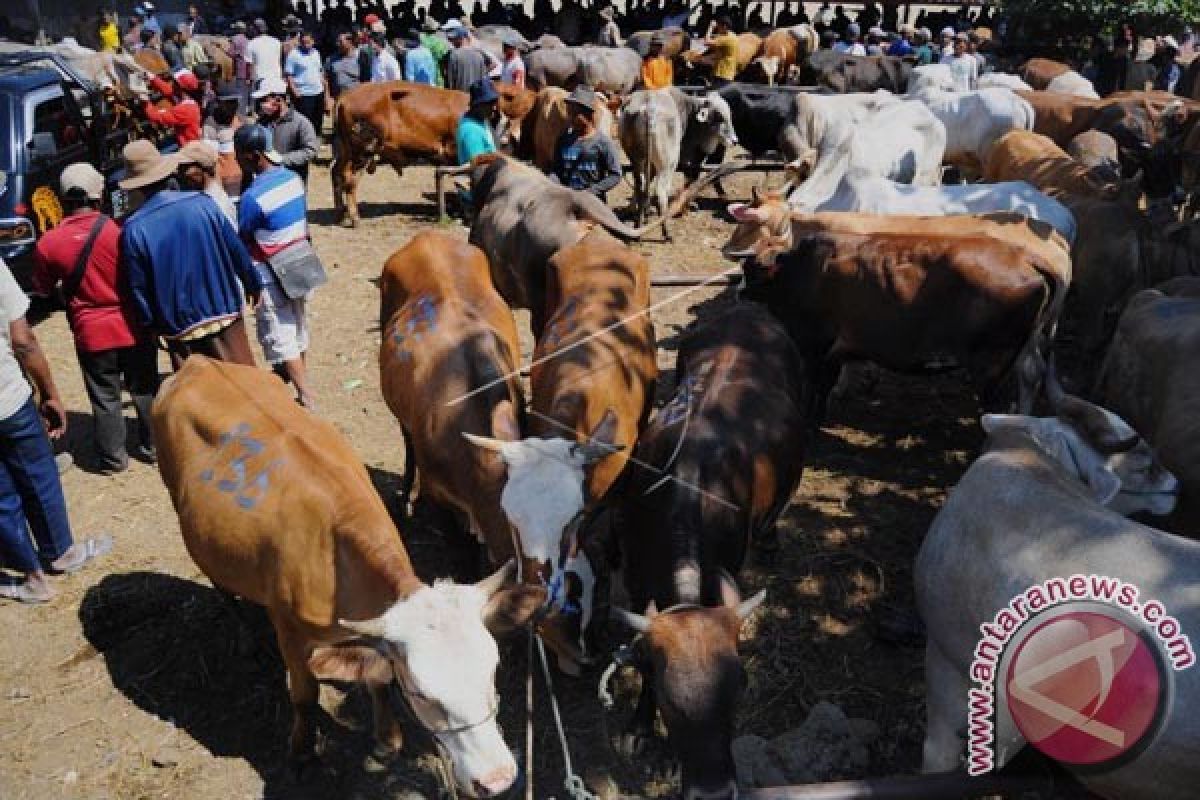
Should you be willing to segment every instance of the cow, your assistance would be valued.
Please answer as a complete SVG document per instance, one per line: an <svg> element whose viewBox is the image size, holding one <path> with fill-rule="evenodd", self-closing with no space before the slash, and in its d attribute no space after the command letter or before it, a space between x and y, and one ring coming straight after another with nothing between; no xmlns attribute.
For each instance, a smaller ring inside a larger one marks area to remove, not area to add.
<svg viewBox="0 0 1200 800"><path fill-rule="evenodd" d="M523 53L528 53L538 46L534 43L529 41L516 29L508 25L496 24L487 24L473 29L472 33L479 45L499 61L503 61L503 43L508 40L514 41L517 45L517 49Z"/></svg>
<svg viewBox="0 0 1200 800"><path fill-rule="evenodd" d="M580 240L591 227L599 225L614 235L627 239L639 239L645 230L631 228L620 221L608 206L595 195L561 186L534 168L498 154L491 154L475 158L471 171L472 197L476 211L468 239L488 256L494 283L501 296L512 306L530 310L533 335L540 337L548 312L546 297L546 264L556 252Z"/></svg>
<svg viewBox="0 0 1200 800"><path fill-rule="evenodd" d="M915 66L909 80L906 93L910 96L914 96L927 89L936 89L944 91L957 91L957 82L949 65L937 63Z"/></svg>
<svg viewBox="0 0 1200 800"><path fill-rule="evenodd" d="M997 139L1012 130L1032 130L1034 126L1034 110L1030 104L1008 89L983 89L966 92L950 92L937 89L926 89L915 95L945 127L946 137L944 161L972 174L980 173L988 150Z"/></svg>
<svg viewBox="0 0 1200 800"><path fill-rule="evenodd" d="M442 581L428 586L415 574L400 535L356 454L338 430L298 406L282 382L267 371L193 356L161 389L151 411L159 469L173 502L189 555L218 589L265 606L286 667L293 714L288 754L299 762L313 755L319 679L366 681L373 700L376 737L383 750L400 746L400 731L390 711L388 688L395 679L418 721L450 755L455 783L467 795L491 798L507 790L517 777L517 766L498 729L495 676L498 648L488 629L523 624L537 608L544 593L520 586L502 589L508 567L474 586Z"/></svg>
<svg viewBox="0 0 1200 800"><path fill-rule="evenodd" d="M231 53L231 44L228 37L224 36L207 34L198 34L193 37L201 44L213 68L213 79L222 83L229 83L235 79L233 59Z"/></svg>
<svg viewBox="0 0 1200 800"><path fill-rule="evenodd" d="M1002 382L1013 372L1018 386L1018 409L1029 411L1050 368L1046 360L1072 274L1065 244L1048 225L1012 213L977 217L896 217L846 213L794 214L779 194L767 194L753 205L733 204L728 210L739 224L722 252L729 258L744 258L745 298L762 300L789 329L802 353L821 365L814 379L814 414L818 416L845 360L869 360L891 369L919 372L931 363L951 361L969 369L983 407L995 405ZM947 316L946 308L960 310Z"/></svg>
<svg viewBox="0 0 1200 800"><path fill-rule="evenodd" d="M1149 288L1179 277L1200 277L1200 219L1193 219L1172 224L1163 229L1144 229L1141 241L1142 254L1141 271L1141 288Z"/></svg>
<svg viewBox="0 0 1200 800"><path fill-rule="evenodd" d="M663 42L661 53L664 57L674 60L681 58L682 54L690 49L691 38L687 31L677 27L671 27L658 30L648 31L638 31L630 35L625 41L624 46L635 51L639 57L644 59L649 53L651 41L657 38Z"/></svg>
<svg viewBox="0 0 1200 800"><path fill-rule="evenodd" d="M699 51L689 50L682 54L684 76L689 76L691 80L701 80L710 75L715 62L715 54L710 50ZM749 32L737 33L738 45L736 56L737 64L737 72L740 76L750 65L762 52L763 42L762 38L756 34Z"/></svg>
<svg viewBox="0 0 1200 800"><path fill-rule="evenodd" d="M753 158L760 158L770 152L778 152L787 162L800 158L802 150L798 127L801 111L799 107L801 94L780 89L736 83L719 88L718 93L729 106L734 128L740 144Z"/></svg>
<svg viewBox="0 0 1200 800"><path fill-rule="evenodd" d="M330 168L335 208L344 225L355 227L359 220L357 193L359 174L364 168L372 174L378 162L389 164L399 173L406 166L420 160L441 164L456 163L456 132L458 123L468 108L468 93L415 83L394 81L361 85L342 93L334 110L334 158ZM516 124L532 109L536 95L533 91L496 82L500 99L498 105L501 115Z"/></svg>
<svg viewBox="0 0 1200 800"><path fill-rule="evenodd" d="M735 580L751 546L772 547L776 522L800 480L808 425L804 416L808 389L805 367L783 326L758 304L740 303L689 331L680 344L674 394L645 429L636 449L637 463L621 499L620 573L634 613L617 608L616 617L641 635L631 649L631 661L643 675L640 699L623 746L629 755L652 733L656 707L662 716L674 751L682 763L683 797L736 797L730 744L745 676L736 652L740 623L765 598L765 591L743 602Z"/></svg>
<svg viewBox="0 0 1200 800"><path fill-rule="evenodd" d="M649 301L649 263L598 227L576 242L557 251L545 266L547 276L546 325L537 341L530 370L531 402L528 438L518 442L503 442L485 437L468 436L474 444L500 452L509 476L500 503L517 530L528 557L539 563L553 600L565 587L570 558L589 564L584 548L589 532L624 470L650 409L657 372L654 330L647 313ZM590 622L593 586L580 586L582 630ZM575 665L560 658L560 668L577 675Z"/></svg>
<svg viewBox="0 0 1200 800"><path fill-rule="evenodd" d="M538 50L526 57L528 85L535 90L550 86L555 86L569 90L578 85L587 85L600 92L615 95L626 95L634 89L640 79L641 58L630 48L609 48L588 45Z"/></svg>
<svg viewBox="0 0 1200 800"><path fill-rule="evenodd" d="M1048 223L1061 235L1067 244L1072 244L1076 237L1076 221L1071 211L1062 204L1022 180L993 184L948 185L937 187L916 186L901 184L859 169L850 169L833 194L814 211L845 211L886 215L906 215L939 216L1012 212Z"/></svg>
<svg viewBox="0 0 1200 800"><path fill-rule="evenodd" d="M1126 422L1110 412L1074 398L1060 402L1056 418L984 416L983 427L988 436L984 451L960 479L924 538L914 569L917 606L926 626L926 730L922 768L928 772L961 769L972 696L973 681L1003 685L1012 704L1012 683L1001 659L1014 653L1016 637L1057 624L1062 647L1049 653L1068 658L1068 644L1087 641L1088 634L1060 627L1068 623L1054 607L1069 597L1068 588L1078 575L1084 592L1101 585L1137 587L1130 609L1110 612L1141 628L1141 604L1153 600L1175 627L1170 644L1147 641L1148 647L1159 648L1173 686L1160 731L1121 761L1096 770L1060 762L1093 797L1177 800L1192 797L1200 774L1194 754L1200 741L1200 724L1191 701L1200 698L1200 670L1188 669L1196 657L1186 636L1200 627L1194 576L1200 568L1200 544L1132 521L1122 515L1136 512L1167 513L1173 507L1179 483L1158 462L1151 449ZM1101 714L1105 701L1089 702L1108 687L1104 673L1105 652L1087 667L1097 679L1080 670L1047 676L1060 687L1047 693L1063 698L1063 680L1079 681L1077 697ZM995 770L1003 768L1027 742L1003 706L990 721ZM1119 606L1124 589L1105 605ZM982 644L981 625L994 632ZM1009 624L1023 626L1011 638ZM1062 610L1082 610L1076 603Z"/></svg>
<svg viewBox="0 0 1200 800"><path fill-rule="evenodd" d="M789 195L789 202L798 209L811 210L831 196L848 169L857 168L900 182L926 186L939 186L947 133L941 122L920 102L895 98L882 91L871 94L830 95L800 95L795 102L798 116L793 132L793 146L801 155L787 165L791 182L802 181Z"/></svg>
<svg viewBox="0 0 1200 800"><path fill-rule="evenodd" d="M1015 91L1019 90L1032 91L1032 87L1023 80L1019 76L1000 72L989 72L980 75L976 83L976 88L980 89L989 88L1005 88Z"/></svg>
<svg viewBox="0 0 1200 800"><path fill-rule="evenodd" d="M1141 191L1139 178L1115 182L1109 181L1107 171L1087 167L1073 159L1050 138L1039 133L1023 130L1014 130L995 140L986 154L982 179L990 183L1011 180L1026 180L1053 197L1066 194L1097 197L1121 202L1130 207L1136 207Z"/></svg>
<svg viewBox="0 0 1200 800"><path fill-rule="evenodd" d="M1073 138L1066 149L1067 154L1084 167L1097 179L1103 183L1117 183L1121 178L1121 167L1119 159L1119 150L1115 139L1109 134L1094 130L1090 130L1079 134Z"/></svg>
<svg viewBox="0 0 1200 800"><path fill-rule="evenodd" d="M810 24L805 23L795 26L774 30L764 38L760 54L749 64L741 79L773 85L778 81L782 83L786 81L793 68L802 63L819 49L819 35Z"/></svg>
<svg viewBox="0 0 1200 800"><path fill-rule="evenodd" d="M675 171L682 164L692 180L698 176L700 166L705 159L716 152L723 142L731 145L737 142L729 106L718 93L710 92L701 97L689 96L677 88L637 91L626 101L619 123L619 140L631 164L638 226L644 224L650 196L656 197L664 238L669 239L669 203Z"/></svg>
<svg viewBox="0 0 1200 800"><path fill-rule="evenodd" d="M1072 95L1085 98L1098 99L1099 97L1091 81L1072 70L1053 78L1046 87L1045 91Z"/></svg>
<svg viewBox="0 0 1200 800"><path fill-rule="evenodd" d="M906 93L913 68L911 64L898 57L888 56L854 56L830 50L819 50L801 64L799 80L802 85L814 85L826 88L836 93L871 92L882 89L897 94Z"/></svg>
<svg viewBox="0 0 1200 800"><path fill-rule="evenodd" d="M1072 71L1069 65L1046 58L1031 58L1022 65L1018 71L1018 75L1035 90L1046 90L1050 84L1055 78Z"/></svg>
<svg viewBox="0 0 1200 800"><path fill-rule="evenodd" d="M571 124L572 116L567 103L568 92L562 88L551 86L538 91L531 110L522 118L520 138L514 152L518 158L531 162L544 172L553 169L558 140ZM598 95L595 113L595 123L597 128L609 135L616 135L614 119L609 100Z"/></svg>
<svg viewBox="0 0 1200 800"><path fill-rule="evenodd" d="M1200 502L1200 433L1195 412L1196 399L1200 396L1200 277L1182 277L1136 294L1124 309L1100 371L1095 391L1096 400L1128 421L1152 445L1166 468L1180 479L1182 486L1180 516L1188 525L1178 532L1195 536Z"/></svg>

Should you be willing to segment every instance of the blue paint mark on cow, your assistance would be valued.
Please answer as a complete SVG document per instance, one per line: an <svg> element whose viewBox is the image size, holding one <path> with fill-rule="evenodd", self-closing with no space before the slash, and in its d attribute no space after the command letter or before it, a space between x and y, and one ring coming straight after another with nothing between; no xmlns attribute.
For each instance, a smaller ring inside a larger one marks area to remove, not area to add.
<svg viewBox="0 0 1200 800"><path fill-rule="evenodd" d="M402 313L410 314L406 320L397 320L394 324L391 338L394 345L394 357L403 364L413 360L412 345L420 343L425 336L436 330L438 322L437 305L429 295L422 295Z"/></svg>
<svg viewBox="0 0 1200 800"><path fill-rule="evenodd" d="M244 510L253 510L266 495L270 487L269 474L284 461L278 459L273 460L253 474L249 475L248 462L260 456L267 450L267 446L260 440L250 436L251 426L242 422L231 430L219 436L214 459L219 465L222 460L229 459L224 465L207 468L200 473L199 478L206 483L213 483L220 492L233 495L236 504ZM221 479L217 478L219 468L222 474Z"/></svg>

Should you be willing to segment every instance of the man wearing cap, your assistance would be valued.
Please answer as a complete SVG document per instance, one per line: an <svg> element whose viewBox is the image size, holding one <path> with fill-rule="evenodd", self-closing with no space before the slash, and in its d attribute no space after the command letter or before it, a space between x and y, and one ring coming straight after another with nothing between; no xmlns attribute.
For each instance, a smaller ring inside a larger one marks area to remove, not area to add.
<svg viewBox="0 0 1200 800"><path fill-rule="evenodd" d="M954 40L954 54L948 59L941 62L949 66L954 80L955 91L966 92L974 89L978 79L979 71L979 61L968 52L968 38L966 33L957 33Z"/></svg>
<svg viewBox="0 0 1200 800"><path fill-rule="evenodd" d="M861 33L861 29L858 23L851 23L846 27L844 39L835 46L835 50L844 54L858 56L864 56L867 54L864 46L859 40Z"/></svg>
<svg viewBox="0 0 1200 800"><path fill-rule="evenodd" d="M526 78L526 67L520 55L517 40L509 34L503 41L503 64L501 74L501 82L521 88L525 88Z"/></svg>
<svg viewBox="0 0 1200 800"><path fill-rule="evenodd" d="M156 6L150 2L143 2L140 7L140 12L143 18L143 29L150 30L161 35L163 33L163 29L156 17Z"/></svg>
<svg viewBox="0 0 1200 800"><path fill-rule="evenodd" d="M735 79L738 66L737 58L738 52L738 36L732 32L732 22L728 16L722 15L713 21L711 28L711 35L707 37L705 41L707 46L713 53L715 58L712 70L713 85L718 87L731 82Z"/></svg>
<svg viewBox="0 0 1200 800"><path fill-rule="evenodd" d="M21 581L0 581L0 597L24 603L43 603L55 596L47 575L76 572L94 559L112 551L113 537L105 535L74 543L51 439L60 439L67 429L67 415L45 355L25 316L30 302L0 258L0 565L20 573ZM36 404L29 382L38 389Z"/></svg>
<svg viewBox="0 0 1200 800"><path fill-rule="evenodd" d="M447 56L445 67L445 78L446 88L462 91L469 91L470 87L480 80L487 77L488 71L486 59L480 50L467 44L468 33L461 24L449 26L446 32L453 48Z"/></svg>
<svg viewBox="0 0 1200 800"><path fill-rule="evenodd" d="M428 49L438 67L436 85L440 87L444 86L444 77L445 61L452 48L447 40L438 35L439 27L437 22L432 16L426 16L422 24L419 39L420 43Z"/></svg>
<svg viewBox="0 0 1200 800"><path fill-rule="evenodd" d="M940 57L935 52L935 48L932 42L932 32L927 28L923 27L917 30L915 41L916 47L915 46L916 64L919 66L937 63L940 61Z"/></svg>
<svg viewBox="0 0 1200 800"><path fill-rule="evenodd" d="M137 413L139 441L133 453L140 461L154 461L149 411L158 385L157 352L152 338L138 325L124 264L118 259L120 230L116 224L99 210L105 184L103 176L89 164L82 162L66 166L59 180L65 215L59 224L45 233L37 242L32 282L35 294L51 298L58 289L64 301L77 355L92 408L95 457L92 468L105 474L121 473L129 466L121 398L123 379Z"/></svg>
<svg viewBox="0 0 1200 800"><path fill-rule="evenodd" d="M329 97L320 53L316 50L313 34L306 31L301 33L298 46L289 53L285 60L284 71L288 86L295 101L295 109L311 122L315 131L319 134L323 126L324 113Z"/></svg>
<svg viewBox="0 0 1200 800"><path fill-rule="evenodd" d="M182 36L178 28L169 24L162 32L162 39L161 52L172 73L185 68L181 48Z"/></svg>
<svg viewBox="0 0 1200 800"><path fill-rule="evenodd" d="M263 285L262 303L256 310L256 329L265 359L281 377L295 387L299 404L312 408L313 400L307 381L305 360L310 338L305 314L308 295L291 299L280 285L268 260L307 237L305 187L294 173L281 166L281 158L272 148L269 131L258 125L245 125L235 133L234 142L239 162L244 172L254 176L251 185L242 193L238 210L238 233L249 248L259 277Z"/></svg>
<svg viewBox="0 0 1200 800"><path fill-rule="evenodd" d="M246 47L246 58L250 67L248 78L254 86L264 80L272 78L282 79L282 43L268 33L268 27L265 21L260 18L254 20L253 29L254 35Z"/></svg>
<svg viewBox="0 0 1200 800"><path fill-rule="evenodd" d="M371 33L371 45L374 57L372 68L371 82L376 83L401 80L403 76L399 63L388 47L386 33Z"/></svg>
<svg viewBox="0 0 1200 800"><path fill-rule="evenodd" d="M181 146L200 138L201 134L202 115L198 97L201 93L201 87L194 74L185 70L176 73L170 84L157 77L150 78L150 85L166 97L173 98L173 105L168 108L159 108L147 100L143 103L143 113L149 121L172 128Z"/></svg>
<svg viewBox="0 0 1200 800"><path fill-rule="evenodd" d="M955 50L955 40L956 32L954 28L950 26L945 26L940 33L940 51L939 62L945 64L949 63L949 59L953 57Z"/></svg>
<svg viewBox="0 0 1200 800"><path fill-rule="evenodd" d="M209 196L197 192L168 190L169 181L176 173L175 158L161 155L151 142L143 139L130 142L123 151L127 176L119 185L126 190L140 189L146 200L125 220L119 245L128 270L129 282L139 323L165 340L174 368L178 369L189 355L198 354L253 367L254 362L241 313L246 300L257 306L263 284L238 233Z"/></svg>
<svg viewBox="0 0 1200 800"><path fill-rule="evenodd" d="M495 112L498 100L498 95L491 81L486 78L482 78L470 87L468 111L460 118L456 131L456 152L458 164L463 165L468 163L477 156L497 151L490 122Z"/></svg>
<svg viewBox="0 0 1200 800"><path fill-rule="evenodd" d="M430 51L418 40L413 40L405 42L404 59L404 80L433 86L437 86L438 74L438 68Z"/></svg>
<svg viewBox="0 0 1200 800"><path fill-rule="evenodd" d="M597 13L602 23L597 36L597 45L608 47L621 47L624 43L619 27L614 19L614 10L612 6L606 6Z"/></svg>
<svg viewBox="0 0 1200 800"><path fill-rule="evenodd" d="M673 85L673 66L671 60L663 55L663 46L664 42L662 36L655 34L650 41L647 54L643 61L641 69L641 79L642 87L646 89L655 89L668 88Z"/></svg>
<svg viewBox="0 0 1200 800"><path fill-rule="evenodd" d="M899 27L898 35L891 43L888 49L887 54L891 56L900 57L905 57L913 55L915 51L912 40L915 35L915 29L910 25L904 24Z"/></svg>
<svg viewBox="0 0 1200 800"><path fill-rule="evenodd" d="M312 124L308 119L291 108L288 102L286 84L278 78L264 80L252 95L258 103L258 123L268 129L273 137L273 148L281 157L282 165L297 173L306 182L310 163L317 155L319 148L319 140Z"/></svg>
<svg viewBox="0 0 1200 800"><path fill-rule="evenodd" d="M214 144L205 140L197 140L180 149L176 157L179 182L183 189L202 192L211 197L226 218L236 227L238 221L237 209L225 189L217 173L218 151Z"/></svg>
<svg viewBox="0 0 1200 800"><path fill-rule="evenodd" d="M605 200L608 191L616 186L622 175L620 156L615 145L606 133L596 127L595 120L596 96L591 87L580 85L566 98L572 124L560 137L556 145L553 177L560 183L573 189L587 191Z"/></svg>

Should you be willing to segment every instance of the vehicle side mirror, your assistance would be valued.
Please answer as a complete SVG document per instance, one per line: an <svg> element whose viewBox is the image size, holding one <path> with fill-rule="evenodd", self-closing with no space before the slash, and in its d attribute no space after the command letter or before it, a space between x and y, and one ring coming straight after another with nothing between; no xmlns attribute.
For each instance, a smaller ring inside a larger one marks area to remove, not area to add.
<svg viewBox="0 0 1200 800"><path fill-rule="evenodd" d="M48 132L34 133L29 145L32 158L36 161L44 161L49 159L56 155L58 149L53 134Z"/></svg>

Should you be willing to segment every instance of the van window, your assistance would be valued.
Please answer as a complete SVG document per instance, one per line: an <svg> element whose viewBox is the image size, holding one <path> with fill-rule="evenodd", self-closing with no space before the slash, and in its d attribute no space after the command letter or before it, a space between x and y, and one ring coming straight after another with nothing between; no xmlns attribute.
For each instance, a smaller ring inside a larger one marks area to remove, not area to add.
<svg viewBox="0 0 1200 800"><path fill-rule="evenodd" d="M79 143L83 136L78 122L61 95L41 101L34 109L34 124L33 133L49 133L53 135L56 147L60 150Z"/></svg>

